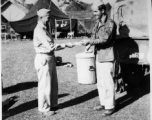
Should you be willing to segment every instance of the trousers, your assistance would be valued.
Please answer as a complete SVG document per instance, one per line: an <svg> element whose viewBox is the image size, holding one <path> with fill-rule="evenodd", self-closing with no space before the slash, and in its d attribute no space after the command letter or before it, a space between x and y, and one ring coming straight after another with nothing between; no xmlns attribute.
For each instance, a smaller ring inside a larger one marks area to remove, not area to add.
<svg viewBox="0 0 152 120"><path fill-rule="evenodd" d="M36 54L35 61L35 67L37 72L38 80L38 110L41 112L47 112L51 110L51 107L53 107L57 106L58 102L58 84L56 68L55 57L54 55L50 56L51 55L41 54Z"/></svg>
<svg viewBox="0 0 152 120"><path fill-rule="evenodd" d="M105 62L99 63L101 62L96 61L96 65L97 79L97 87L99 96L100 104L103 106L105 106L105 109L113 109L115 106L115 91L114 87L113 72L113 63L111 62Z"/></svg>

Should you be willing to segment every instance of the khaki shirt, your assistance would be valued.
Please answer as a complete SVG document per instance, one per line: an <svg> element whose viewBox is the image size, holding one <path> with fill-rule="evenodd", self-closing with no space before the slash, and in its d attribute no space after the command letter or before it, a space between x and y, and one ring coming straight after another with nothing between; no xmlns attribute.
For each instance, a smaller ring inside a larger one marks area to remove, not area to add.
<svg viewBox="0 0 152 120"><path fill-rule="evenodd" d="M54 43L54 41L51 34L46 30L46 26L45 26L40 22L39 21L35 29L34 30L34 37L33 42L36 53L49 53L54 54L54 49L55 51L57 47L56 46Z"/></svg>

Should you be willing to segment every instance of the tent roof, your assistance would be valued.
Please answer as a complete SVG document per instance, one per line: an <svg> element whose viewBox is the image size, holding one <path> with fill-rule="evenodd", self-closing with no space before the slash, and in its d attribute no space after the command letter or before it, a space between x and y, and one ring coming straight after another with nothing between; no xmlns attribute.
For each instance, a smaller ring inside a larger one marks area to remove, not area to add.
<svg viewBox="0 0 152 120"><path fill-rule="evenodd" d="M23 19L18 21L10 22L11 27L17 32L20 33L32 32L34 29L37 23L37 10L41 8L47 8L48 10L50 3L51 0L38 0L35 4ZM65 14L52 2L51 3L51 27L54 28L55 26L55 19L58 20L69 19L69 17Z"/></svg>
<svg viewBox="0 0 152 120"><path fill-rule="evenodd" d="M33 17L38 15L36 14L38 9L43 8L41 7L49 8L50 0L38 0L37 2L28 13L22 20L23 20ZM69 17L61 11L52 1L51 3L51 9L50 7L51 11L51 16L57 17L61 18L66 19Z"/></svg>
<svg viewBox="0 0 152 120"><path fill-rule="evenodd" d="M8 23L8 21L2 14L1 17L1 23Z"/></svg>

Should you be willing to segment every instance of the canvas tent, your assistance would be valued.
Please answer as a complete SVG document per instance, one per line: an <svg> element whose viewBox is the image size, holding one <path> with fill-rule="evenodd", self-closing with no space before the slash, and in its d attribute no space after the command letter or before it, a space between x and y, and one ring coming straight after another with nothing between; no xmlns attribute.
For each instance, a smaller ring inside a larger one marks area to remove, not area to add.
<svg viewBox="0 0 152 120"><path fill-rule="evenodd" d="M20 20L25 16L28 11L28 10L24 8L26 7L24 7L19 4L17 4L11 1L5 0L5 4L4 2L1 6L1 14L9 21L16 21Z"/></svg>
<svg viewBox="0 0 152 120"><path fill-rule="evenodd" d="M49 8L50 2L52 0L38 0L28 13L22 20L13 22L10 22L11 27L17 32L22 34L24 33L28 33L33 32L34 29L37 23L37 13L36 15L37 10L43 7L48 8ZM67 15L62 12L52 1L51 4L51 8L50 6L51 12L51 28L54 29L55 29L55 19L58 20L70 19ZM72 24L72 28L73 30L76 26L76 20L73 20ZM70 28L66 26L66 28L60 28L57 30L70 30Z"/></svg>
<svg viewBox="0 0 152 120"><path fill-rule="evenodd" d="M1 16L1 22L2 24L5 23L3 24L8 23L8 21L2 14Z"/></svg>

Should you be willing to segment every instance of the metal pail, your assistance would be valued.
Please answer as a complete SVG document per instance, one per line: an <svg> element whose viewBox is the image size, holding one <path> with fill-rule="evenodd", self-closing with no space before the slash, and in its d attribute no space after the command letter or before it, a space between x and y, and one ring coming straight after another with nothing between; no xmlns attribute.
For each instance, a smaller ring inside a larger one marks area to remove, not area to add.
<svg viewBox="0 0 152 120"><path fill-rule="evenodd" d="M78 83L85 84L95 84L96 82L96 74L95 61L95 57L93 53L87 53L83 52L85 53L80 53L76 55L77 71L78 79Z"/></svg>

